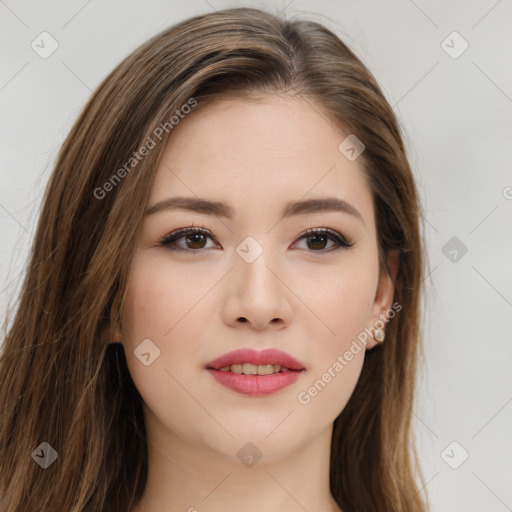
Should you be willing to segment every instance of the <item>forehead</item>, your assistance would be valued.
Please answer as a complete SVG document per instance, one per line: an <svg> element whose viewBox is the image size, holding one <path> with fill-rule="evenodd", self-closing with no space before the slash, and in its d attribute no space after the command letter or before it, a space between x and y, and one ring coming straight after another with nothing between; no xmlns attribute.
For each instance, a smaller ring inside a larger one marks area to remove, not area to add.
<svg viewBox="0 0 512 512"><path fill-rule="evenodd" d="M254 102L233 98L223 98L194 111L175 126L162 155L148 203L153 204L172 195L184 195L228 202L234 206L235 216L261 214L265 211L281 210L284 202L312 197L334 196L352 203L370 223L373 215L373 202L361 160L350 161L337 147L350 134L341 127L333 124L319 106L296 97L265 96Z"/></svg>

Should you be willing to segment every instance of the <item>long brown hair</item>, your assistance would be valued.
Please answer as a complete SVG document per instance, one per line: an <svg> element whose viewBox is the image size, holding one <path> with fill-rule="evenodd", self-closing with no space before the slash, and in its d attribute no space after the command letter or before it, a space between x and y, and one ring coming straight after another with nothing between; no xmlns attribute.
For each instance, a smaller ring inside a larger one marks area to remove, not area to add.
<svg viewBox="0 0 512 512"><path fill-rule="evenodd" d="M107 344L114 324L121 320L120 310L147 200L161 152L172 131L171 117L196 102L200 106L221 95L295 94L314 105L325 118L355 134L366 146L361 158L373 196L382 270L387 271L385 255L394 248L401 251L394 299L403 310L388 322L386 343L368 352L355 392L334 424L330 469L331 492L344 512L422 512L428 509L420 495L415 475L421 476L412 437L411 420L417 361L420 351L420 293L422 273L422 249L417 192L395 115L370 72L337 36L318 23L299 19L292 22L257 9L235 8L190 18L156 35L123 60L95 91L63 143L45 193L43 205L15 315L5 336L0 361L0 510L12 512L66 510L127 511L142 497L147 475L147 450L141 398L129 374L122 344ZM32 453L45 441L58 453L57 459L43 470Z"/></svg>

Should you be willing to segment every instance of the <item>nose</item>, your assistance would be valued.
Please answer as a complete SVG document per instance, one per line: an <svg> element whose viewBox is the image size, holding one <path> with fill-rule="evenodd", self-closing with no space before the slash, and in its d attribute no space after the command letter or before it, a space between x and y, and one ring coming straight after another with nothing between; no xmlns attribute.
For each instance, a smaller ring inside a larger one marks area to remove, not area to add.
<svg viewBox="0 0 512 512"><path fill-rule="evenodd" d="M293 294L281 269L274 257L270 262L270 249L266 249L253 263L248 263L235 254L235 265L227 282L225 304L223 310L223 320L228 325L239 328L241 324L247 324L245 328L260 331L270 328L274 330L282 329L290 323L293 311L290 301Z"/></svg>

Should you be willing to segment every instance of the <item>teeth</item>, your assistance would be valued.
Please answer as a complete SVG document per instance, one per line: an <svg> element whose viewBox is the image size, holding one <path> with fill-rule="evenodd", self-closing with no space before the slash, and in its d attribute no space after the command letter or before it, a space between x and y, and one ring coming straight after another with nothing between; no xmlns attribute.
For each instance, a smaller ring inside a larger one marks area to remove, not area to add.
<svg viewBox="0 0 512 512"><path fill-rule="evenodd" d="M267 375L275 373L291 371L287 368L277 364L273 365L272 364L262 365L255 365L247 363L242 364L234 364L230 366L225 366L219 370L226 372L230 371L233 373L251 375Z"/></svg>

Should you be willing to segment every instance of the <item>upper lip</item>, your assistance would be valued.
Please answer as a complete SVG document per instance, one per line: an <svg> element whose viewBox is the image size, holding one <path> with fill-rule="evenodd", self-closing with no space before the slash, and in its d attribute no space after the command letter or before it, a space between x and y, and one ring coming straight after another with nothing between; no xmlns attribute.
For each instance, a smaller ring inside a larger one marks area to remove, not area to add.
<svg viewBox="0 0 512 512"><path fill-rule="evenodd" d="M227 353L212 361L206 364L206 368L209 368L218 370L224 367L233 365L247 363L255 365L259 365L278 364L292 370L303 370L304 366L301 362L297 360L290 355L277 349L270 348L262 351L258 351L250 349L240 349Z"/></svg>

